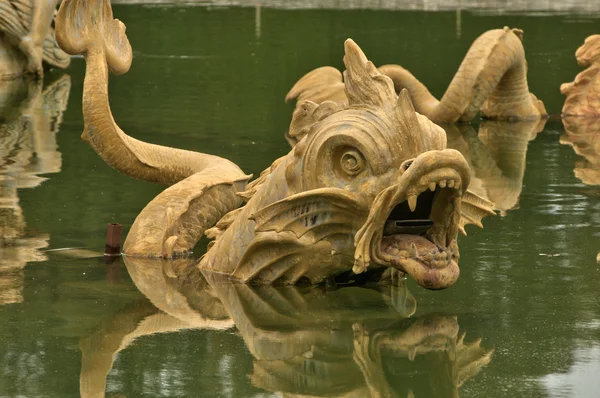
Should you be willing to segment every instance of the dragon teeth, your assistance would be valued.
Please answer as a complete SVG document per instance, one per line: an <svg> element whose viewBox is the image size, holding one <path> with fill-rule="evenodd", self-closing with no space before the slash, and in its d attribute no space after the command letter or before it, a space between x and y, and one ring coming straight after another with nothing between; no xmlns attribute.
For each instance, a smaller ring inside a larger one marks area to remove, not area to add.
<svg viewBox="0 0 600 398"><path fill-rule="evenodd" d="M416 258L418 256L418 252L416 246L413 241L413 243L411 243L411 246L409 250L409 256L413 258Z"/></svg>
<svg viewBox="0 0 600 398"><path fill-rule="evenodd" d="M433 182L429 184L429 188L431 192L434 192L436 188L436 184L437 183Z"/></svg>
<svg viewBox="0 0 600 398"><path fill-rule="evenodd" d="M447 184L446 180L441 180L440 182L439 180L439 185L441 188L445 188Z"/></svg>
<svg viewBox="0 0 600 398"><path fill-rule="evenodd" d="M411 212L414 212L416 208L417 202L417 195L412 195L408 197L408 204Z"/></svg>

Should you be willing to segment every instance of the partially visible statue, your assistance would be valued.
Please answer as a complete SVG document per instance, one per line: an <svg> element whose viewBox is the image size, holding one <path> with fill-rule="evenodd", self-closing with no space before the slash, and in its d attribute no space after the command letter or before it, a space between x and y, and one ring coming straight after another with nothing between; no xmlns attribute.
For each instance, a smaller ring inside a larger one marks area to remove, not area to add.
<svg viewBox="0 0 600 398"><path fill-rule="evenodd" d="M69 65L70 57L59 48L55 40L53 22L56 9L57 0L0 0L0 80L11 79L24 74L29 74L40 77L43 73L43 63L63 69Z"/></svg>
<svg viewBox="0 0 600 398"><path fill-rule="evenodd" d="M126 349L137 338L158 333L171 333L188 329L215 330L235 329L254 359L249 381L256 387L288 396L311 397L349 396L364 397L403 397L425 390L424 397L433 395L459 397L459 388L491 362L493 350L484 347L479 339L467 343L455 315L427 314L415 317L416 301L404 284L364 288L353 286L330 290L315 286L298 288L294 286L251 286L232 282L222 275L200 272L193 261L181 259L171 261L123 257L132 281L148 299L137 301L100 325L97 331L80 341L82 353L80 383L82 397L104 397L106 390L107 376L119 351ZM399 372L390 374L390 368Z"/></svg>
<svg viewBox="0 0 600 398"><path fill-rule="evenodd" d="M585 39L584 43L575 53L578 65L587 68L578 74L573 82L562 84L560 88L561 93L567 97L562 110L562 116L577 116L600 117L600 34L592 35Z"/></svg>
<svg viewBox="0 0 600 398"><path fill-rule="evenodd" d="M125 74L132 62L132 50L125 33L125 25L113 18L109 0L64 0L57 16L57 40L68 54L85 54L86 68L83 95L84 139L112 167L135 178L171 185L144 208L132 225L123 248L128 256L171 258L188 254L203 235L214 239L198 265L202 269L218 272L242 283L279 284L318 283L345 273L362 274L372 270L372 276L379 276L392 269L408 274L426 289L442 289L453 285L459 276L457 236L466 224L479 224L482 217L492 212L487 201L467 191L470 179L468 164L458 151L446 148L446 135L444 130L416 112L406 89L397 94L391 79L381 74L352 39L345 42L345 91L349 104L342 106L329 101L320 104L304 101L294 114L290 129L300 142L286 155L276 160L259 178L248 184L249 177L233 163L220 157L144 143L125 134L112 117L108 100L108 71Z"/></svg>
<svg viewBox="0 0 600 398"><path fill-rule="evenodd" d="M41 250L48 246L49 234L41 233L30 234L26 227L25 217L19 204L18 189L38 187L45 179L39 174L56 173L61 170L61 154L57 151L56 134L62 120L62 114L66 108L70 87L70 77L65 75L43 90L41 81L29 81L22 87L15 83L17 92L13 96L20 99L20 103L2 90L13 85L7 84L0 86L0 305L21 302L24 276L22 271L28 263L46 260L46 254Z"/></svg>
<svg viewBox="0 0 600 398"><path fill-rule="evenodd" d="M529 91L527 79L527 63L522 42L523 30L506 28L487 31L477 38L468 51L452 81L441 100L436 99L421 82L408 71L399 65L383 65L378 70L392 79L397 94L403 89L408 90L416 111L437 123L470 122L479 111L483 118L499 120L528 120L544 118L548 116L542 101ZM286 96L286 101L296 99L300 102L304 100L309 100L320 103L328 99L342 105L348 102L341 73L333 67L321 67L310 72L299 80Z"/></svg>

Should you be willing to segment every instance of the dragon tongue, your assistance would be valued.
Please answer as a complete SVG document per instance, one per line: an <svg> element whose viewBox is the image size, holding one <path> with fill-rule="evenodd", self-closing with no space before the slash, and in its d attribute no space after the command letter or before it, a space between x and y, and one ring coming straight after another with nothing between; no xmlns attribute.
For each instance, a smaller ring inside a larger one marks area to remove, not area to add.
<svg viewBox="0 0 600 398"><path fill-rule="evenodd" d="M430 254L434 254L440 252L437 246L426 238L417 235L397 234L383 237L381 243L381 249L382 253L393 256L403 252L407 253L404 257L414 258L424 257Z"/></svg>

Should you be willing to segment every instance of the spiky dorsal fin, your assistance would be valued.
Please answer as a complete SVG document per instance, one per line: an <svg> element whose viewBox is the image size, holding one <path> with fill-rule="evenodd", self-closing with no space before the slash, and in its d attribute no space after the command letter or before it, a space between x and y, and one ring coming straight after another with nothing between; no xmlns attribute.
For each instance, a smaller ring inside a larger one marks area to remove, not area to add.
<svg viewBox="0 0 600 398"><path fill-rule="evenodd" d="M318 68L311 71L298 80L286 95L285 100L287 102L296 99L298 103L308 100L319 104L322 102L330 100L340 104L346 104L347 100L345 92L345 87L342 78L342 73L335 68L327 66Z"/></svg>
<svg viewBox="0 0 600 398"><path fill-rule="evenodd" d="M360 104L371 105L378 107L387 108L395 106L398 97L394 89L393 83L391 79L379 72L372 62L368 60L363 52L357 44L351 39L345 40L345 50L344 63L346 67L344 74L345 89L350 105Z"/></svg>
<svg viewBox="0 0 600 398"><path fill-rule="evenodd" d="M493 203L479 196L472 192L467 190L462 198L461 205L461 217L459 227L460 231L465 235L467 235L464 227L469 224L475 225L483 229L483 226L481 220L485 217L491 215L496 215L493 209Z"/></svg>

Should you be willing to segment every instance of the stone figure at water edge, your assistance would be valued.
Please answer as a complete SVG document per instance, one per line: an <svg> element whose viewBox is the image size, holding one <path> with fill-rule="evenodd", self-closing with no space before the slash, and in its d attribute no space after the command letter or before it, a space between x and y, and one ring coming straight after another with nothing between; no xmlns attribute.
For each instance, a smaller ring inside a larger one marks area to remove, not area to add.
<svg viewBox="0 0 600 398"><path fill-rule="evenodd" d="M11 79L24 74L29 74L39 77L43 75L43 63L63 69L69 65L70 57L59 48L55 39L53 26L57 0L0 0L0 80Z"/></svg>
<svg viewBox="0 0 600 398"><path fill-rule="evenodd" d="M562 84L560 88L561 93L567 97L562 110L562 116L577 116L600 117L600 35L596 34L586 38L583 45L577 49L575 54L578 65L587 68L577 75L573 82Z"/></svg>
<svg viewBox="0 0 600 398"><path fill-rule="evenodd" d="M117 355L140 337L191 330L226 330L242 339L253 358L253 365L244 371L255 387L289 396L310 397L344 396L367 397L406 397L413 390L419 398L419 392L457 397L463 384L477 375L492 359L493 349L486 348L480 338L468 342L456 316L434 313L415 315L417 304L405 283L365 288L353 286L330 290L317 286L304 287L288 286L252 286L236 283L221 275L199 270L192 259L163 260L126 257L122 258L133 282L146 297L129 305L97 326L94 333L80 340L81 357L80 392L82 397L105 397L107 379ZM208 369L232 352L225 348L212 353L215 361L204 361ZM163 365L169 367L169 360L181 363L182 357L168 359ZM143 345L152 341L152 336L135 343ZM219 389L204 392L209 395L218 395ZM234 354L233 363L237 368L241 365ZM157 368L150 366L146 371L153 372ZM390 375L389 368L399 371Z"/></svg>
<svg viewBox="0 0 600 398"><path fill-rule="evenodd" d="M48 260L43 250L48 246L49 234L31 231L27 228L26 217L19 202L19 190L36 187L46 180L41 174L56 173L61 170L61 155L57 148L56 137L68 99L71 85L69 76L64 75L43 90L41 81L37 81L17 79L0 84L0 305L24 301L22 291L24 287L24 268L29 263Z"/></svg>
<svg viewBox="0 0 600 398"><path fill-rule="evenodd" d="M476 39L469 49L458 70L441 100L436 99L420 81L407 70L398 65L386 65L379 67L379 71L392 79L396 93L400 93L402 89L406 89L411 97L416 111L437 123L470 122L480 111L482 118L501 120L525 120L545 118L548 116L542 101L529 91L527 79L527 63L522 42L523 30L506 28L487 31ZM342 75L338 70L332 67L321 67L310 72L301 78L286 95L286 101L296 99L299 105L303 99L320 103L328 99L342 105L348 102Z"/></svg>
<svg viewBox="0 0 600 398"><path fill-rule="evenodd" d="M135 178L170 185L144 208L133 223L123 247L123 253L130 256L171 258L188 254L204 234L213 240L198 265L201 269L222 273L239 282L270 284L316 283L350 272L376 277L389 274L386 269L407 273L424 288L441 289L453 285L459 276L457 234L469 223L480 225L482 216L493 214L489 202L467 191L470 175L467 162L458 151L446 148L446 136L444 130L416 112L405 89L396 95L391 79L379 72L352 40L345 41L345 88L349 104L303 102L294 114L291 126L306 135L288 154L278 159L254 181L231 161L215 156L149 144L130 137L121 130L112 117L108 100L108 71L123 73L130 69L132 50L125 34L125 25L113 18L109 0L70 0L62 2L57 18L57 41L68 54L85 54L86 68L83 95L84 140L112 167Z"/></svg>

